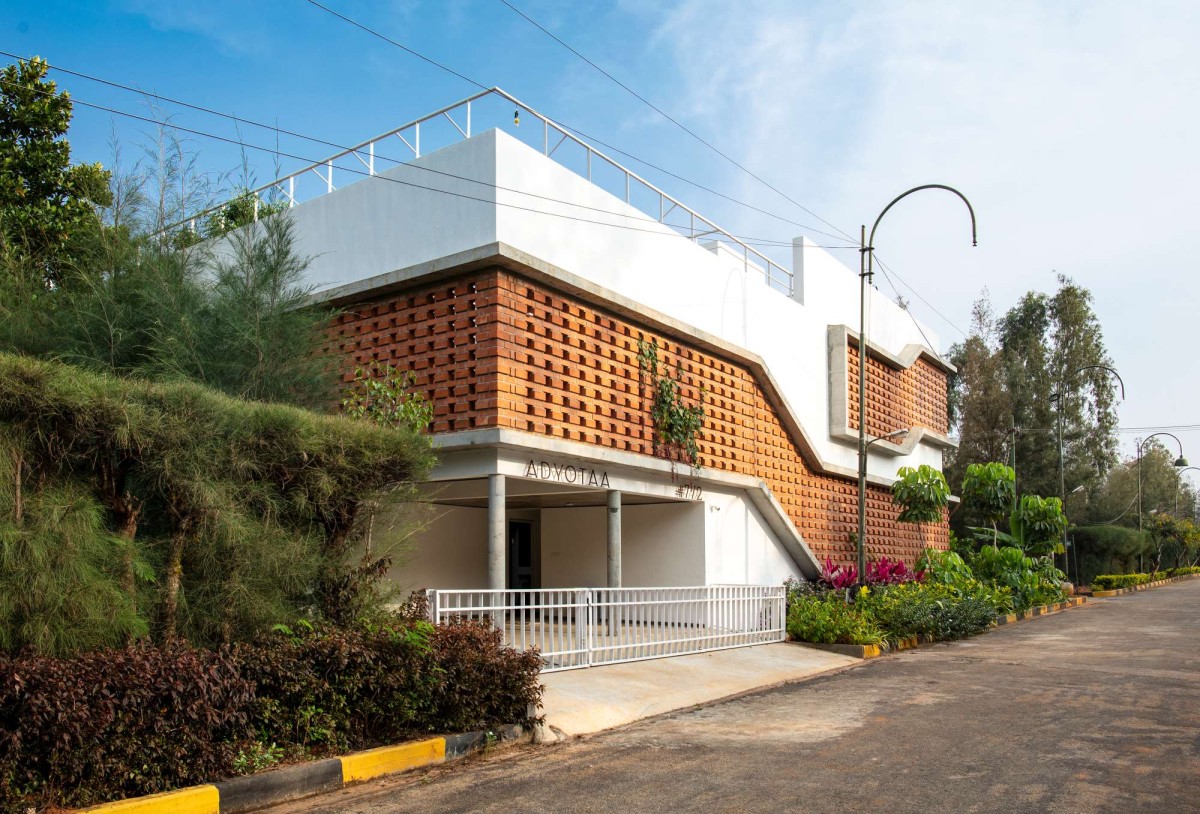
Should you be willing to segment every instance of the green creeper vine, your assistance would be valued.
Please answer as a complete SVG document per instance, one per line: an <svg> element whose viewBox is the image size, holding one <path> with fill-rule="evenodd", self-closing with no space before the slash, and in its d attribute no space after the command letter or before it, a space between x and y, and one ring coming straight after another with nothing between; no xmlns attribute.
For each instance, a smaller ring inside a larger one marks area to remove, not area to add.
<svg viewBox="0 0 1200 814"><path fill-rule="evenodd" d="M680 383L682 368L677 363L674 377L666 365L660 364L658 340L653 338L650 342L638 339L638 359L644 382L652 399L650 413L656 435L655 454L674 462L681 461L699 470L701 464L697 438L705 415L703 403L704 390L701 386L699 403L690 405L685 402Z"/></svg>

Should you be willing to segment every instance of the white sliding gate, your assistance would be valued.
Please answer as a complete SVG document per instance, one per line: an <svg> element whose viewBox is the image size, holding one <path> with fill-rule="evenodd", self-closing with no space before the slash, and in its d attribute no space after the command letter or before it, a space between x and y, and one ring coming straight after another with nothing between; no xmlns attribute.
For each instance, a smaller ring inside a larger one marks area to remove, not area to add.
<svg viewBox="0 0 1200 814"><path fill-rule="evenodd" d="M712 586L657 588L593 588L514 590L428 590L430 613L435 622L443 623L466 619L487 620L503 632L505 643L517 649L537 648L545 663L544 672L708 651L785 640L783 586Z"/></svg>

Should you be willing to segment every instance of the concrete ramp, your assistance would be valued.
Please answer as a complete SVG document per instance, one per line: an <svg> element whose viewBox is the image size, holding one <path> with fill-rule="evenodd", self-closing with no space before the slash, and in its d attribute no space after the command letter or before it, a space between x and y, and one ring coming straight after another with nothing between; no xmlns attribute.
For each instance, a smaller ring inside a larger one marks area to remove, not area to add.
<svg viewBox="0 0 1200 814"><path fill-rule="evenodd" d="M541 677L546 687L543 712L549 725L569 736L589 734L665 713L859 664L858 659L787 643L774 643L712 652L549 673Z"/></svg>

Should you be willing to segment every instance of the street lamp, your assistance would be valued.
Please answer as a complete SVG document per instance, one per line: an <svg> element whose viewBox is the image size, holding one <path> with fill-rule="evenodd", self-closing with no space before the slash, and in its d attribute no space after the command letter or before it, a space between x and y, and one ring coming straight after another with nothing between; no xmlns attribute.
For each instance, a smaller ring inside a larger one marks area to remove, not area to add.
<svg viewBox="0 0 1200 814"><path fill-rule="evenodd" d="M859 408L858 423L859 436L858 521L857 556L859 579L863 580L865 572L866 534L866 489L867 467L866 409L866 360L867 350L866 305L867 287L873 280L873 257L875 232L884 215L899 201L916 192L928 189L941 189L952 193L962 200L970 214L973 247L977 245L976 224L975 214L969 201L962 193L950 186L939 184L928 184L915 187L894 198L881 212L874 222L868 239L865 224L861 228L860 247L860 329L858 338L859 378L858 404Z"/></svg>
<svg viewBox="0 0 1200 814"><path fill-rule="evenodd" d="M865 550L860 536L858 546L858 567L857 571L860 586L865 584ZM866 442L865 448L869 449L872 444L907 434L911 431L909 428L902 428L887 433L881 436L875 437ZM860 535L864 525L860 523Z"/></svg>
<svg viewBox="0 0 1200 814"><path fill-rule="evenodd" d="M1185 468L1177 469L1176 473L1181 479L1184 472L1191 470L1195 470L1200 471L1200 467L1192 466L1185 466ZM1178 519L1179 511L1178 499L1179 495L1179 488L1180 484L1177 484L1175 492L1175 515Z"/></svg>
<svg viewBox="0 0 1200 814"><path fill-rule="evenodd" d="M1140 533L1143 529L1143 513L1142 509L1143 485L1141 462L1142 458L1142 451L1146 442L1159 435L1169 436L1175 440L1180 450L1180 455L1173 465L1178 469L1188 468L1188 463L1182 452L1182 445L1178 437L1168 432L1156 432L1144 439L1136 439L1138 484L1137 500L1138 504L1138 529Z"/></svg>
<svg viewBox="0 0 1200 814"><path fill-rule="evenodd" d="M1090 365L1078 368L1067 373L1059 387L1059 391L1050 395L1051 400L1057 401L1057 430L1058 452L1060 468L1060 494L1065 508L1066 497L1065 482L1065 471L1063 441L1063 415L1066 399L1066 390L1074 375L1087 370L1106 370L1117 379L1121 389L1121 400L1125 401L1125 391L1123 381L1120 376L1113 368L1103 365ZM1069 560L1066 553L1067 530L1064 526L1063 534L1064 556L1064 564L1069 566Z"/></svg>
<svg viewBox="0 0 1200 814"><path fill-rule="evenodd" d="M877 442L897 437L901 435L904 435L911 431L908 427L902 429L894 430L882 436L876 437L867 442L867 447Z"/></svg>

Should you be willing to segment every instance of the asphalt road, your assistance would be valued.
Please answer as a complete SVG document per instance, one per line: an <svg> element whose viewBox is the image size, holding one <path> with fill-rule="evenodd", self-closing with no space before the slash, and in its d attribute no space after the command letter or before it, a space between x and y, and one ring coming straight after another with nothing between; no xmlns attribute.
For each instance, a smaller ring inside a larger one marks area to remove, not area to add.
<svg viewBox="0 0 1200 814"><path fill-rule="evenodd" d="M650 720L557 746L520 748L417 774L398 777L274 809L275 813L358 812L792 812L1200 812L1200 579L1112 599L1000 629L964 642L934 646L874 660L852 670Z"/></svg>

